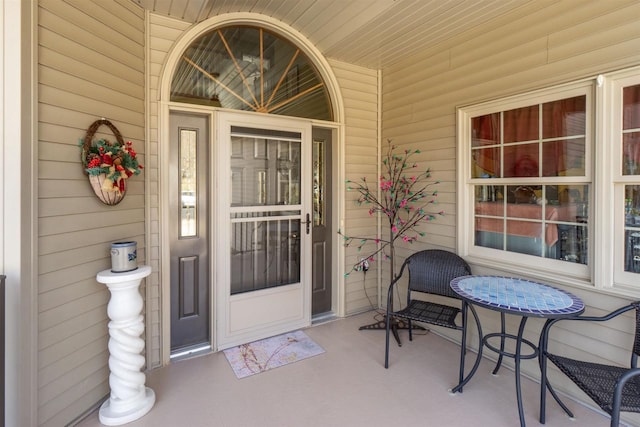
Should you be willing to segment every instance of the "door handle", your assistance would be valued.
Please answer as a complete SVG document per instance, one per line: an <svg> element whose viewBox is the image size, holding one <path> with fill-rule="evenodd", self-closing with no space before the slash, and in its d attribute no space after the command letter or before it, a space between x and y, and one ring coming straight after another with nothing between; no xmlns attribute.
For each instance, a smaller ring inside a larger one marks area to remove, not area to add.
<svg viewBox="0 0 640 427"><path fill-rule="evenodd" d="M306 216L306 221L303 221L301 218L300 222L303 224L306 224L306 234L309 234L310 232L310 226L311 222L310 218L310 214L307 213Z"/></svg>

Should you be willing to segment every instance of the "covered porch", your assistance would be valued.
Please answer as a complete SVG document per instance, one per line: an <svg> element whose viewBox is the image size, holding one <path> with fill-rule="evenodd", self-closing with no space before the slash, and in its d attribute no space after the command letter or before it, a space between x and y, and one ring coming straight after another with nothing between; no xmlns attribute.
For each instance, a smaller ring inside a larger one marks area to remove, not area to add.
<svg viewBox="0 0 640 427"><path fill-rule="evenodd" d="M406 331L401 331L402 347L392 346L389 369L384 369L384 331L358 331L359 326L373 321L375 311L365 313L327 322L305 329L306 334L325 349L325 353L281 367L241 379L236 378L223 352L181 361L147 373L147 384L156 391L158 399L153 409L142 418L127 425L132 427L143 426L165 427L181 425L193 427L216 426L259 426L271 427L294 426L324 427L331 426L479 426L510 427L518 424L513 371L503 366L496 377L490 374L495 365L493 360L483 359L478 372L461 393L453 395L448 390L456 384L459 346L433 332L416 332L413 341L409 343ZM575 419L571 420L552 399L548 402L546 425L558 427L596 427L608 425L608 417L565 397L565 403L574 411ZM539 383L526 377L523 381L523 397L527 425L538 426ZM98 413L94 411L75 427L99 427Z"/></svg>

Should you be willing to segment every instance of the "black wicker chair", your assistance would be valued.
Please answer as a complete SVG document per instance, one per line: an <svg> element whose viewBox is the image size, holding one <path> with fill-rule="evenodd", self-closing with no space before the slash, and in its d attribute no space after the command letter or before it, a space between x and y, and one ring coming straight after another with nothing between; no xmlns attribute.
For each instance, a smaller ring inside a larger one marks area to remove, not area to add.
<svg viewBox="0 0 640 427"><path fill-rule="evenodd" d="M547 380L547 360L551 361L597 404L604 411L611 416L611 427L619 426L620 411L629 412L640 412L640 370L637 366L638 357L640 353L640 300L600 317L582 316L572 318L554 319L546 322L541 335L539 347L540 351L541 382L540 419L541 424L545 422L545 405L546 389L548 388L554 398L572 419L574 415L560 400ZM631 310L635 310L635 335L629 368L577 360L551 353L548 349L550 328L561 320L601 322L610 320Z"/></svg>
<svg viewBox="0 0 640 427"><path fill-rule="evenodd" d="M388 368L390 331L392 326L393 319L407 319L410 340L412 340L413 321L436 325L462 331L462 338L460 368L460 383L462 383L464 370L464 361L466 350L466 333L467 313L461 309L461 299L451 290L450 283L453 278L472 274L469 265L460 257L454 253L442 250L426 250L413 254L405 260L397 277L390 285L388 291L386 322L386 335L385 368ZM408 273L407 305L398 311L393 311L393 292L406 269ZM457 304L453 306L428 301L424 299L412 299L416 292L423 295L430 294L457 299ZM473 306L469 305L478 326L480 322ZM460 323L456 323L456 317L462 312L462 318Z"/></svg>

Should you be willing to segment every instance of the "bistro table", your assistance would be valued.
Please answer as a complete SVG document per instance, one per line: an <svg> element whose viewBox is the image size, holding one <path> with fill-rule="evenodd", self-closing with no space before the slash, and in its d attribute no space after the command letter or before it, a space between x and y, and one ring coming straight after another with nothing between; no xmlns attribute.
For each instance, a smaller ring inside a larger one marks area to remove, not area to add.
<svg viewBox="0 0 640 427"><path fill-rule="evenodd" d="M496 276L479 276L463 276L452 280L450 284L453 291L462 298L464 312L467 304L473 304L501 313L501 332L484 335L480 323L477 327L482 340L478 352L478 358L482 357L482 350L484 346L499 354L498 361L493 373L497 373L502 361L503 356L512 357L515 361L515 372L516 392L520 422L520 426L525 426L521 389L520 372L520 359L531 359L538 356L538 350L537 346L523 337L526 322L529 317L535 317L549 319L574 316L582 313L585 309L583 301L576 296L570 293L545 284L519 278ZM517 335L508 334L505 330L505 314L522 316ZM478 363L463 381L454 388L452 392L461 391L463 386L471 379L477 369ZM505 350L505 339L514 339L516 344L515 353L511 353ZM489 342L490 338L500 337L500 347L498 348ZM522 350L523 344L530 348L530 352L523 354Z"/></svg>

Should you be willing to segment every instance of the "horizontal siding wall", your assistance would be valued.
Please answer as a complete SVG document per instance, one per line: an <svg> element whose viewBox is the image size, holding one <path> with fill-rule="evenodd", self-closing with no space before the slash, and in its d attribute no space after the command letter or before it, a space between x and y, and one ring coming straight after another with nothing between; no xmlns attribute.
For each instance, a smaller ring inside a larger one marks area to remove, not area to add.
<svg viewBox="0 0 640 427"><path fill-rule="evenodd" d="M95 280L97 273L110 267L110 243L129 239L137 241L139 262L145 263L145 212L144 173L128 180L126 197L119 205L111 207L102 204L94 194L82 169L78 144L93 121L105 117L116 126L126 140L132 141L142 164L146 166L144 125L145 121L144 90L144 12L128 0L39 0L38 5L38 68L39 83L38 164L38 231L39 286L38 307L38 425L61 426L72 421L108 395L108 319L106 311L109 295L107 288ZM98 137L116 140L107 127L100 127Z"/></svg>
<svg viewBox="0 0 640 427"><path fill-rule="evenodd" d="M345 116L344 166L346 180L359 181L364 178L376 188L378 170L377 166L378 152L378 71L335 61L329 61L342 92ZM371 268L367 274L360 272L352 272L345 280L345 314L352 314L378 307L377 270L377 263L372 263ZM342 231L348 236L374 237L377 229L377 219L368 215L368 206L357 206L358 193L354 191L346 191L345 208ZM344 262L346 272L364 256L370 253L374 246L370 244L361 252L357 251L357 242L346 248ZM343 182L334 185L345 185Z"/></svg>
<svg viewBox="0 0 640 427"><path fill-rule="evenodd" d="M427 235L419 245L406 250L406 254L425 247L437 246L455 251L456 177L456 107L584 78L594 77L600 73L640 64L640 2L623 0L610 2L591 0L578 2L532 3L525 18L498 17L498 29L484 32L471 30L461 40L453 40L383 71L383 136L392 138L401 145L422 150L423 160L434 169L433 176L442 181L439 198L446 215L428 226ZM582 348L588 348L608 362L627 364L631 342L632 320L630 315L616 323L587 331L585 325L571 325L559 330L551 344L570 354L591 358ZM571 288L586 302L588 314L602 314L627 303L624 299L586 288ZM484 332L498 331L500 317L495 312L480 310ZM550 379L560 389L584 398L561 374L554 374ZM543 322L531 318L524 336L536 342ZM529 376L540 378L536 360L523 362L523 368ZM508 274L508 268L502 271L472 266L474 273L489 274ZM509 319L509 328L516 331L518 319ZM460 335L440 331L459 341ZM452 365L452 381L456 371ZM495 357L490 351L486 356ZM473 387L472 380L467 387Z"/></svg>

